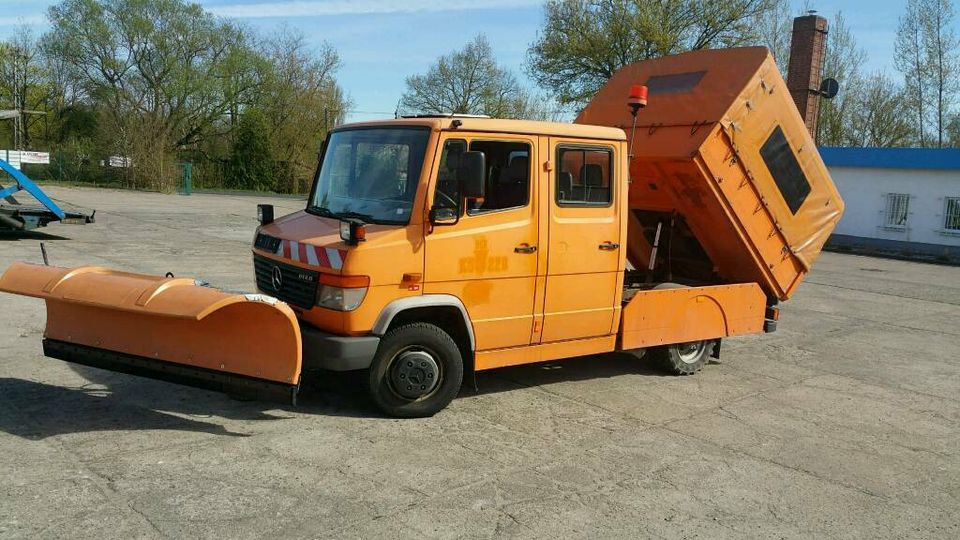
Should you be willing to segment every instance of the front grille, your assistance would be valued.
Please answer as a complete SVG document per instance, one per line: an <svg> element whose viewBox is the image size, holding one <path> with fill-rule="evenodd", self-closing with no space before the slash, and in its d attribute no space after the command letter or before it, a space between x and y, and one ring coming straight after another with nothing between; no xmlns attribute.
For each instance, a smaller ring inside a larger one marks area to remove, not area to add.
<svg viewBox="0 0 960 540"><path fill-rule="evenodd" d="M319 278L319 273L269 259L255 254L254 259L254 265L257 287L261 291L277 298L292 305L306 309L310 309L314 306ZM279 290L274 284L275 274L279 270L280 284Z"/></svg>
<svg viewBox="0 0 960 540"><path fill-rule="evenodd" d="M259 233L255 240L255 248L267 251L272 253L276 252L280 244L281 240L263 233Z"/></svg>

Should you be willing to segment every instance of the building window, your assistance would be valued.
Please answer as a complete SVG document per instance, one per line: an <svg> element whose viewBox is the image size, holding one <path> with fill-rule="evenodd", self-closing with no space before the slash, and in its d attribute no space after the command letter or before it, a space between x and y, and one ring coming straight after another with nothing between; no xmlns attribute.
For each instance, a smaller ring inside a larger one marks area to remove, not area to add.
<svg viewBox="0 0 960 540"><path fill-rule="evenodd" d="M956 233L960 233L960 197L949 197L945 199L944 223L943 228L946 232Z"/></svg>
<svg viewBox="0 0 960 540"><path fill-rule="evenodd" d="M906 229L909 209L909 201L910 197L908 194L892 193L886 194L886 201L884 227L898 229Z"/></svg>

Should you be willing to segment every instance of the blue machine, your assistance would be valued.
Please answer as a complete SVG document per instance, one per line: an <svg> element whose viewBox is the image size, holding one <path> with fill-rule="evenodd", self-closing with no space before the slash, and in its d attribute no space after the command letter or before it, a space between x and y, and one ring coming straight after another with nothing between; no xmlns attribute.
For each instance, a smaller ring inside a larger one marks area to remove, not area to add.
<svg viewBox="0 0 960 540"><path fill-rule="evenodd" d="M94 216L95 212L90 215L72 212L65 212L31 180L27 176L4 160L0 159L0 168L13 177L16 185L6 188L0 185L0 198L9 204L0 203L0 231L7 230L29 230L34 228L46 226L49 222L58 221L65 223L82 224L95 222ZM29 206L21 205L12 195L21 191L25 191L35 198L43 206Z"/></svg>

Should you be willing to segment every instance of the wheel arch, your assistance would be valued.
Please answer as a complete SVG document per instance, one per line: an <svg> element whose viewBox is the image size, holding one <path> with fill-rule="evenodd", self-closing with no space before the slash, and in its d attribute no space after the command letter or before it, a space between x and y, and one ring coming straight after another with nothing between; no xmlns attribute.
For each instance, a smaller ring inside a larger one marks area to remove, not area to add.
<svg viewBox="0 0 960 540"><path fill-rule="evenodd" d="M424 322L436 325L448 333L461 349L464 362L471 364L476 347L475 337L471 321L464 305L460 299L452 295L440 294L430 294L399 299L390 303L382 310L371 331L373 335L383 336L390 330L400 325L415 322Z"/></svg>

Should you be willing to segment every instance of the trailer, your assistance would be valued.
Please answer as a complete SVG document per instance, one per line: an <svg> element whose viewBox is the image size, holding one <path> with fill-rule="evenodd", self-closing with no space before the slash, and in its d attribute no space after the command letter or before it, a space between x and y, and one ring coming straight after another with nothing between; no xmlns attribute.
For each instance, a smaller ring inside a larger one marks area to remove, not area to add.
<svg viewBox="0 0 960 540"><path fill-rule="evenodd" d="M58 222L70 224L86 224L95 222L95 212L88 214L77 212L65 211L37 185L24 174L5 160L0 159L0 169L9 174L13 178L14 184L8 188L0 184L0 204L0 231L28 231L36 228L43 227L52 222ZM41 205L23 205L13 196L22 190L38 201Z"/></svg>
<svg viewBox="0 0 960 540"><path fill-rule="evenodd" d="M456 396L465 377L482 370L617 351L651 356L669 373L691 376L720 354L721 339L776 330L781 304L796 292L842 214L843 203L768 51L762 47L691 52L624 67L601 89L573 124L436 115L342 125L328 134L305 210L274 219L272 206L262 204L251 252L258 294L225 293L190 279L134 274L96 267L64 268L15 263L0 278L0 290L45 299L48 315L43 344L46 356L103 368L232 392L252 391L294 402L305 370L367 370L367 393L386 414L405 418L438 413Z"/></svg>

